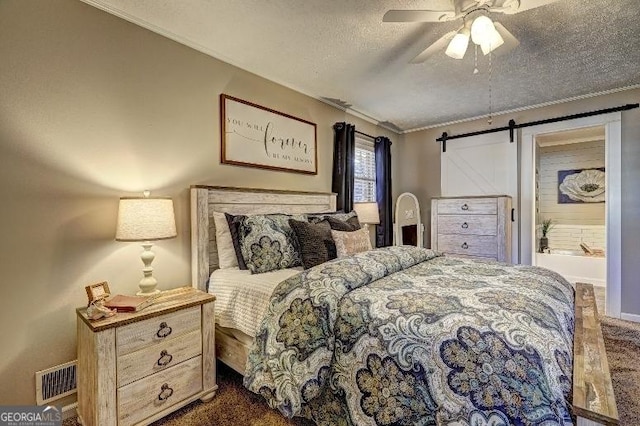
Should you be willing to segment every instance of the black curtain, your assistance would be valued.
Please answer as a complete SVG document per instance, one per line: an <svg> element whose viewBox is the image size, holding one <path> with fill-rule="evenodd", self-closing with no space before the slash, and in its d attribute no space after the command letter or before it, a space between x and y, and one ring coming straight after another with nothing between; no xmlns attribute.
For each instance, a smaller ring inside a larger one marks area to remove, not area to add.
<svg viewBox="0 0 640 426"><path fill-rule="evenodd" d="M376 197L379 209L380 223L376 229L376 247L385 247L393 244L392 196L391 189L391 141L386 137L376 137L375 142L376 183Z"/></svg>
<svg viewBox="0 0 640 426"><path fill-rule="evenodd" d="M333 166L332 189L337 195L336 208L348 212L353 211L354 175L355 135L355 126L344 122L339 122L334 124L334 149Z"/></svg>

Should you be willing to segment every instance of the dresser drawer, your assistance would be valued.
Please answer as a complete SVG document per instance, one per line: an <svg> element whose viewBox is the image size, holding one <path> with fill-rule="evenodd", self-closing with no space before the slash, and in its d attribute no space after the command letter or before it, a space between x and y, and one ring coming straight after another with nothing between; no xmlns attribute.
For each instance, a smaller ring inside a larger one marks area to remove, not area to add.
<svg viewBox="0 0 640 426"><path fill-rule="evenodd" d="M496 257L477 256L469 255L457 254L453 254L453 256L461 258L472 259L472 260L491 261L496 261Z"/></svg>
<svg viewBox="0 0 640 426"><path fill-rule="evenodd" d="M497 215L443 215L438 217L438 232L441 234L479 235L493 236L497 235Z"/></svg>
<svg viewBox="0 0 640 426"><path fill-rule="evenodd" d="M189 360L118 389L117 393L118 407L118 425L131 425L139 422L201 391L202 387L202 356Z"/></svg>
<svg viewBox="0 0 640 426"><path fill-rule="evenodd" d="M157 372L171 367L202 353L202 337L199 329L191 332L181 336L161 342L151 346L122 356L117 359L117 388Z"/></svg>
<svg viewBox="0 0 640 426"><path fill-rule="evenodd" d="M116 337L117 355L119 356L130 353L155 343L187 333L194 330L200 330L201 319L200 318L200 306L194 307L148 319L124 326L120 327L116 329Z"/></svg>
<svg viewBox="0 0 640 426"><path fill-rule="evenodd" d="M497 236L490 236L438 234L438 250L445 253L486 257L495 259L497 256Z"/></svg>
<svg viewBox="0 0 640 426"><path fill-rule="evenodd" d="M438 206L437 213L441 215L444 214L489 214L493 215L497 214L498 208L496 198L460 198L458 199L439 199L437 203Z"/></svg>

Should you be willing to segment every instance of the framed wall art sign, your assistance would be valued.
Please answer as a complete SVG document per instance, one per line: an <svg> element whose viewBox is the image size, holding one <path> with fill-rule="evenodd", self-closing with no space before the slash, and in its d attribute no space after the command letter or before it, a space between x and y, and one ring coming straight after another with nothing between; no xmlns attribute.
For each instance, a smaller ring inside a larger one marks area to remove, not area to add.
<svg viewBox="0 0 640 426"><path fill-rule="evenodd" d="M224 94L220 94L221 120L221 163L230 164L309 174L317 174L317 153L316 124L284 113Z"/></svg>

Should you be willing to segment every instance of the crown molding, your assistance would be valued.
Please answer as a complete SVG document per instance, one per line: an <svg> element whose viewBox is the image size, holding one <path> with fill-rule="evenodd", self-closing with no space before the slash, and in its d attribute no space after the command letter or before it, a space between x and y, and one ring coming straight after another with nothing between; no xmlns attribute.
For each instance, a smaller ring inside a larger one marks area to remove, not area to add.
<svg viewBox="0 0 640 426"><path fill-rule="evenodd" d="M491 117L494 118L498 116L540 108L555 105L606 95L640 88L640 84L625 86L618 88L567 98L555 101L551 101L534 105L516 108L468 118L435 124L417 128L405 130L401 133L404 134L448 126L477 120Z"/></svg>
<svg viewBox="0 0 640 426"><path fill-rule="evenodd" d="M252 70L244 64L238 62L220 53L184 37L183 37L149 22L103 3L98 0L79 0L84 3L139 26L200 52L238 68L314 99L345 112L353 116L397 134L401 133L381 123L385 120L380 120L367 113L351 108L346 108L321 97L315 94L310 93L298 87L268 75L256 72Z"/></svg>
<svg viewBox="0 0 640 426"><path fill-rule="evenodd" d="M381 120L368 113L351 107L347 108L315 94L310 93L298 87L271 76L253 71L249 67L222 54L184 37L178 35L156 25L96 0L79 0L82 2L139 26L226 63L272 82L321 102L398 135L400 135L458 124L491 117L495 117L579 100L640 88L640 84L603 91L522 107L456 120L429 125L400 131L384 124L386 120Z"/></svg>

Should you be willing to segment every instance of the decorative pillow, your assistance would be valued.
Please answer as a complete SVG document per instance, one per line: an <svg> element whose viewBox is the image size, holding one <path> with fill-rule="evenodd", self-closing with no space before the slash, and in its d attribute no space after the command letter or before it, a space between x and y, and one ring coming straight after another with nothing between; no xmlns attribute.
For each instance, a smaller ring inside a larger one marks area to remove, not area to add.
<svg viewBox="0 0 640 426"><path fill-rule="evenodd" d="M356 231L348 232L338 231L332 230L331 233L336 246L338 258L372 249L369 232L367 228L363 228Z"/></svg>
<svg viewBox="0 0 640 426"><path fill-rule="evenodd" d="M238 227L242 219L247 216L241 215L232 215L225 212L225 215L228 225L233 246L235 252L236 258L237 263L240 270L248 270L243 257L240 245Z"/></svg>
<svg viewBox="0 0 640 426"><path fill-rule="evenodd" d="M361 229L360 223L359 222L357 216L351 217L345 221L335 218L331 216L327 216L324 220L328 222L332 230L341 231L345 231L350 232L355 231Z"/></svg>
<svg viewBox="0 0 640 426"><path fill-rule="evenodd" d="M213 217L215 225L216 243L217 247L219 268L224 269L238 267L237 257L229 226L225 213L214 212Z"/></svg>
<svg viewBox="0 0 640 426"><path fill-rule="evenodd" d="M360 229L361 227L357 215L355 211L349 213L339 212L317 213L308 215L309 217L309 222L314 223L318 223L329 218L332 218L334 223L337 223L337 221L345 222L350 225L350 229L343 229L331 228L333 229L342 230L346 231Z"/></svg>
<svg viewBox="0 0 640 426"><path fill-rule="evenodd" d="M301 256L296 236L288 222L291 219L307 221L306 215L269 214L265 215L244 216L238 223L238 235L242 257L248 269L253 273L261 273L279 269L301 266Z"/></svg>
<svg viewBox="0 0 640 426"><path fill-rule="evenodd" d="M327 221L323 221L316 223L311 223L289 219L289 224L296 235L300 250L303 268L307 269L336 258L336 247L331 234L331 227Z"/></svg>

